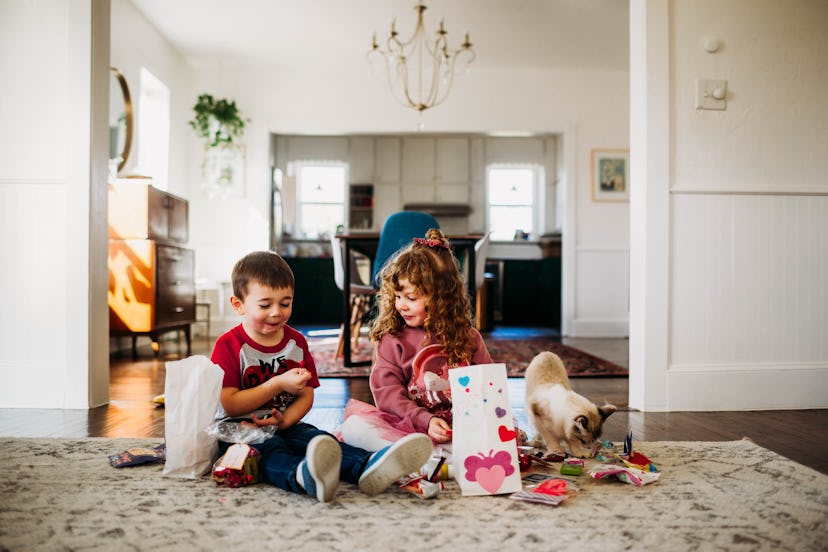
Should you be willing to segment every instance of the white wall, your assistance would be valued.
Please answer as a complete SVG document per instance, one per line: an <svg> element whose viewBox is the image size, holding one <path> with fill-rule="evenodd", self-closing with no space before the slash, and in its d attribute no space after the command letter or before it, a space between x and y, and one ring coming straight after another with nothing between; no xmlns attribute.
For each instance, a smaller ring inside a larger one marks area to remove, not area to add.
<svg viewBox="0 0 828 552"><path fill-rule="evenodd" d="M167 192L186 198L190 193L189 158L192 154L191 149L193 131L187 123L192 117L192 106L197 102L192 90L192 69L185 63L183 58L128 0L112 0L111 31L111 65L123 74L128 84L132 101L134 125L132 149L126 164L120 175L141 174L138 142L140 119L140 106L138 100L141 94L140 81L141 68L144 67L163 82L170 90L170 144Z"/></svg>
<svg viewBox="0 0 828 552"><path fill-rule="evenodd" d="M483 133L491 131L514 131L562 135L564 153L561 185L568 189L561 195L571 202L563 223L564 267L572 267L572 273L564 276L564 331L572 335L626 336L628 315L628 204L591 203L589 192L589 154L591 148L625 148L628 144L628 73L615 71L575 70L546 71L517 69L503 71L480 69L457 81L446 103L423 114L422 122L426 133ZM252 119L244 140L247 147L245 198L224 200L202 198L198 189L199 161L190 164L191 244L196 250L197 275L215 282L227 281L233 262L249 250L267 247L270 174L268 134L394 134L415 132L419 123L417 114L396 104L387 89L369 74L367 64L360 63L346 70L331 67L323 73L229 66L196 69L196 93L207 91L218 97L233 97L244 114ZM610 278L593 278L597 271Z"/></svg>
<svg viewBox="0 0 828 552"><path fill-rule="evenodd" d="M108 401L107 309L105 300L106 292L106 182L108 149L107 110L108 101L109 1L55 0L33 3L22 0L0 1L0 52L21 54L0 56L0 73L3 77L2 135L0 139L0 232L2 236L4 267L0 274L4 308L0 309L0 407L83 408L100 405Z"/></svg>
<svg viewBox="0 0 828 552"><path fill-rule="evenodd" d="M663 0L632 3L633 21L647 31L647 50L633 48L631 79L648 103L632 103L632 147L643 156L633 168L643 187L635 188L632 209L633 313L631 317L631 407L654 410L712 410L828 407L828 224L828 185L823 168L828 152L828 34L824 33L828 3L818 0L797 0L783 3L772 0ZM695 111L693 82L701 77L728 80L727 111ZM720 39L721 49L708 54L700 44L705 36ZM670 152L661 152L657 141L667 135ZM668 45L662 32L665 27L672 30Z"/></svg>

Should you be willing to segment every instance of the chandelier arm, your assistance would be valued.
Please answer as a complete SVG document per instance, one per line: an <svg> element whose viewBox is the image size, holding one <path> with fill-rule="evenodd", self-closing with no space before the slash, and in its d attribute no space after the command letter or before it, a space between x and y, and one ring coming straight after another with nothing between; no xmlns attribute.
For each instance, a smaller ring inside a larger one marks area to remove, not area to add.
<svg viewBox="0 0 828 552"><path fill-rule="evenodd" d="M441 83L441 74L444 63L441 55L440 57L432 60L429 93L423 98L421 93L422 103L432 108L435 104L435 101L438 95Z"/></svg>
<svg viewBox="0 0 828 552"><path fill-rule="evenodd" d="M408 91L408 77L407 60L403 57L400 58L399 64L396 64L400 84L395 84L394 75L394 71L387 56L385 59L388 84L394 98L403 106L416 109L417 104L411 98Z"/></svg>
<svg viewBox="0 0 828 552"><path fill-rule="evenodd" d="M452 62L451 67L447 73L446 81L442 90L443 91L437 90L435 93L433 100L432 107L439 105L446 99L452 87L453 83L454 74L453 73L453 64Z"/></svg>

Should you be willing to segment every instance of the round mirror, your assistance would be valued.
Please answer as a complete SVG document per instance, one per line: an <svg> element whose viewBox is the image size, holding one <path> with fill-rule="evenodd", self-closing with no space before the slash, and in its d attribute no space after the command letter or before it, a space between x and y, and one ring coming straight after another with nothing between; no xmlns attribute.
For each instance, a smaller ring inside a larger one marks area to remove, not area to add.
<svg viewBox="0 0 828 552"><path fill-rule="evenodd" d="M117 166L116 175L125 165L130 151L133 127L132 108L129 90L124 76L115 68L111 68L110 79L109 98L110 102L109 115L110 149L109 147L110 166Z"/></svg>

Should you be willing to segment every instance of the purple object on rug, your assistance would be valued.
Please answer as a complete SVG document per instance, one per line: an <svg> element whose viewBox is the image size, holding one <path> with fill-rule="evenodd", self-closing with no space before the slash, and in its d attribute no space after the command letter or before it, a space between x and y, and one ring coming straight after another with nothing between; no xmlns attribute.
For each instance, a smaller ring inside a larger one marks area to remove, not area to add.
<svg viewBox="0 0 828 552"><path fill-rule="evenodd" d="M629 373L626 368L578 349L548 338L502 339L486 339L486 345L494 361L506 363L508 377L522 377L527 366L539 352L550 351L558 355L562 360L570 377L627 377ZM338 338L309 338L308 342L316 364L319 377L367 377L370 372L370 366L344 367L342 358L333 358L338 342ZM366 339L361 339L358 350L352 351L352 358L357 361L371 359L373 351L371 343Z"/></svg>

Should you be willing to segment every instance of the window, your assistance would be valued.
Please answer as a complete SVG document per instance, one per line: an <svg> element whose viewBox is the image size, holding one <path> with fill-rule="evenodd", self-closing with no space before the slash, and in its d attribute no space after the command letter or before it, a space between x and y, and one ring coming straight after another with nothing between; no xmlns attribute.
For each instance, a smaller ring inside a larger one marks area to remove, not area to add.
<svg viewBox="0 0 828 552"><path fill-rule="evenodd" d="M297 165L296 177L297 181L297 226L299 230L299 237L315 239L320 238L324 239L332 235L339 225L345 226L345 205L347 174L347 166L343 164L318 164L302 163Z"/></svg>
<svg viewBox="0 0 828 552"><path fill-rule="evenodd" d="M170 95L169 88L149 71L142 67L140 78L140 94L138 108L138 157L136 171L140 174L145 174L152 177L153 186L162 190L168 190L168 163L170 112Z"/></svg>
<svg viewBox="0 0 828 552"><path fill-rule="evenodd" d="M492 240L512 240L518 231L530 234L538 232L540 227L538 219L539 215L535 205L539 204L539 185L542 168L537 166L495 165L487 167L487 188L488 226Z"/></svg>

